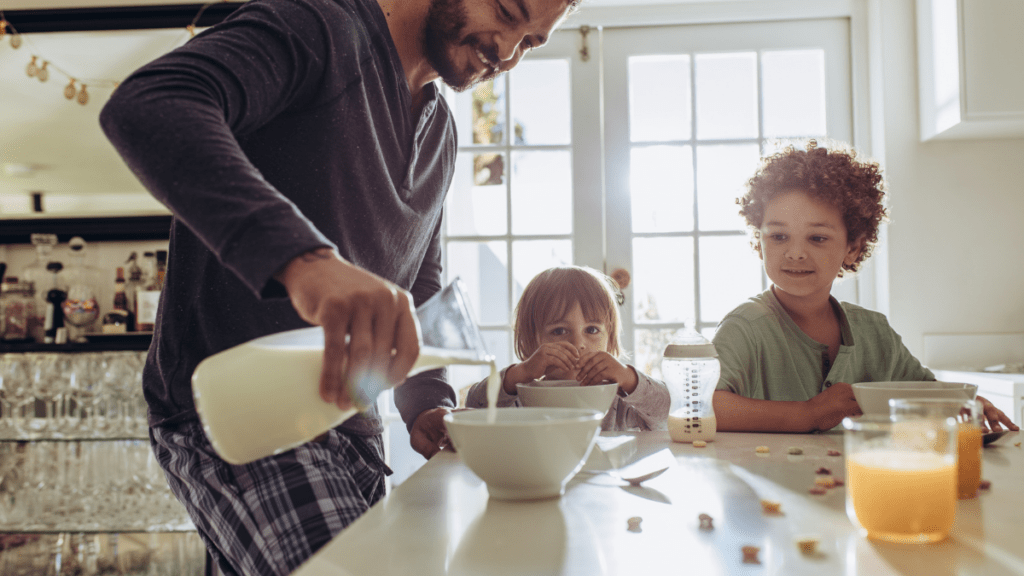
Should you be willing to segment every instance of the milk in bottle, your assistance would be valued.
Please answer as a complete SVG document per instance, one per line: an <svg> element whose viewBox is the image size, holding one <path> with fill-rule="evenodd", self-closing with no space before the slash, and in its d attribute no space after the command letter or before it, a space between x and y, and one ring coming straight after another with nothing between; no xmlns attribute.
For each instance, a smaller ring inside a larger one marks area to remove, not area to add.
<svg viewBox="0 0 1024 576"><path fill-rule="evenodd" d="M670 392L671 402L668 420L668 427L671 439L677 442L709 441L714 439L717 424L712 404L713 395L720 376L720 365L714 345L696 332L689 330L682 337L675 340L666 347L662 362L662 373Z"/></svg>
<svg viewBox="0 0 1024 576"><path fill-rule="evenodd" d="M210 356L198 365L192 377L193 396L201 424L215 451L228 463L242 464L296 447L312 439L356 414L356 409L343 410L319 397L319 384L324 348L324 333L321 327L315 326L260 337ZM425 342L409 375L452 364L491 365L489 396L495 396L500 385L492 357L486 354L460 285L457 280L416 310ZM371 383L362 389L349 391L356 406L368 407L385 387L381 381L376 387Z"/></svg>

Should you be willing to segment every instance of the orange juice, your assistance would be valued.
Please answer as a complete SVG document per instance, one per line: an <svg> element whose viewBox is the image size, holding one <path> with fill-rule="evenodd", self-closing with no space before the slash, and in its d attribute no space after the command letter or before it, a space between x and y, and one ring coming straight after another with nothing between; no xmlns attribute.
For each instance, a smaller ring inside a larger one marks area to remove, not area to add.
<svg viewBox="0 0 1024 576"><path fill-rule="evenodd" d="M980 427L971 423L960 423L958 434L958 497L962 499L975 497L981 480L982 432Z"/></svg>
<svg viewBox="0 0 1024 576"><path fill-rule="evenodd" d="M952 457L934 453L905 451L886 449L870 449L849 455L847 459L847 477L848 505L852 507L857 521L871 538L896 542L914 543L939 541L947 536L954 522L957 487L957 469Z"/></svg>

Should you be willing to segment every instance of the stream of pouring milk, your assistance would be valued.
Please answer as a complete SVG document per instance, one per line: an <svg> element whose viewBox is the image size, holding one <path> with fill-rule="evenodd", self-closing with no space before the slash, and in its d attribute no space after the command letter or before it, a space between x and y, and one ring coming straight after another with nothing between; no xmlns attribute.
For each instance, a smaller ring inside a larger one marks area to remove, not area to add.
<svg viewBox="0 0 1024 576"><path fill-rule="evenodd" d="M288 332L257 339L218 353L200 363L192 377L195 405L204 429L214 448L223 459L233 464L242 464L296 447L316 437L355 415L356 409L341 410L335 405L323 401L319 394L319 381L323 355L323 332L318 327ZM453 364L490 366L487 388L489 422L495 422L500 379L493 357L481 359L478 352L423 347L409 375Z"/></svg>

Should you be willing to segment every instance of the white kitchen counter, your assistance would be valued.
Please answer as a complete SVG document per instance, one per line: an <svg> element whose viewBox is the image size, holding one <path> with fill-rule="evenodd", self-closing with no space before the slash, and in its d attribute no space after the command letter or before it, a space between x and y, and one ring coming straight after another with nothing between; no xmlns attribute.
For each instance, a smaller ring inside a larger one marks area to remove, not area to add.
<svg viewBox="0 0 1024 576"><path fill-rule="evenodd" d="M831 488L826 495L810 495L818 467L828 467L836 478L845 479L844 457L827 455L828 449L843 450L842 433L804 435L720 433L705 449L671 442L666 432L638 433L642 458L628 469L638 473L670 464L671 470L636 489L605 474L582 473L572 480L562 498L532 502L508 502L489 499L485 485L450 450L441 452L300 567L293 576L392 575L627 575L698 574L702 576L745 574L911 575L1024 575L1024 449L1013 444L1022 440L1021 433L1011 433L984 450L983 475L993 486L973 500L960 500L952 536L939 544L899 545L870 541L856 533L845 512L845 487ZM802 555L793 538L811 533L821 539L818 555ZM742 564L741 546L760 546L760 564ZM765 515L759 502L764 498L782 503L780 515ZM703 512L713 517L714 530L700 530L698 517ZM628 531L628 518L642 517L641 532ZM802 447L803 455L788 455L789 447ZM759 444L770 447L769 454L756 454Z"/></svg>

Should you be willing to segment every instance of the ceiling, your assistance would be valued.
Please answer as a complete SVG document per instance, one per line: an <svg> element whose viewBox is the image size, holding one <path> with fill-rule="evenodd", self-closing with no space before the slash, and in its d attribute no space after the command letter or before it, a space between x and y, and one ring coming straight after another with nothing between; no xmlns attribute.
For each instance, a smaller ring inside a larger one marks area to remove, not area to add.
<svg viewBox="0 0 1024 576"><path fill-rule="evenodd" d="M166 29L25 33L20 48L13 48L9 36L0 39L0 211L0 218L70 214L160 212L164 209L149 196L125 166L98 127L98 114L117 82L143 64L183 43L189 36L183 27ZM198 10L197 0L0 0L0 10L38 10L191 4ZM613 6L666 3L680 3L680 0L584 0L584 6ZM48 80L43 82L25 72L34 55L38 66L47 61ZM76 89L85 84L89 99L84 105L77 102L78 92L69 101L64 92L73 77ZM44 214L33 214L33 193L42 193Z"/></svg>

